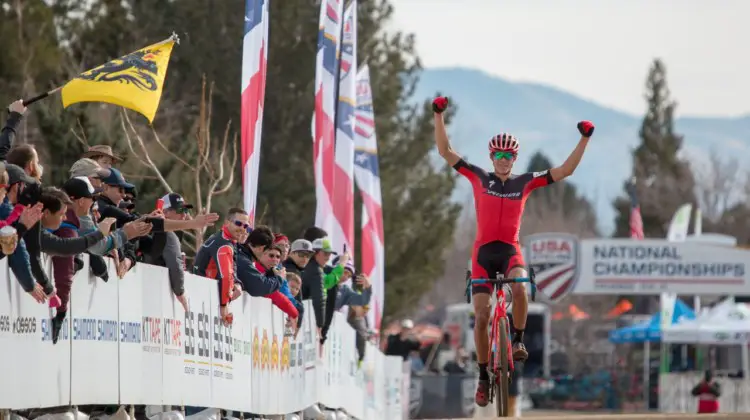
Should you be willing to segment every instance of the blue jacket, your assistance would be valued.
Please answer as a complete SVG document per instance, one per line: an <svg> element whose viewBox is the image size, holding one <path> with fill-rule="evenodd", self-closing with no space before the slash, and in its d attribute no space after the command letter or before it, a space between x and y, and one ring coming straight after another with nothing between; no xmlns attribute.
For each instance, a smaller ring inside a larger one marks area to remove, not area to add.
<svg viewBox="0 0 750 420"><path fill-rule="evenodd" d="M27 292L32 292L36 281L33 276L31 269L30 256L26 248L25 241L20 237L16 249L8 258L9 266L22 288ZM7 219L14 208L6 198L0 206L0 219Z"/></svg>

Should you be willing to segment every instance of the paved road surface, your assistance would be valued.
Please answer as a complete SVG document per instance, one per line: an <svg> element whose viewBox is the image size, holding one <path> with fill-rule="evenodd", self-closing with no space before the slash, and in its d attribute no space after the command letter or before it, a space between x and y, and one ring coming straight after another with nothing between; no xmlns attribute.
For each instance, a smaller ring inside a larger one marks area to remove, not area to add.
<svg viewBox="0 0 750 420"><path fill-rule="evenodd" d="M558 420L591 420L594 416L597 420L601 419L624 420L647 420L652 419L656 420L663 419L697 420L718 419L728 420L741 419L750 420L750 413L736 414L717 414L713 415L681 414L661 414L657 413L649 414L606 414L594 412L551 411L529 411L523 413L522 420L549 420L553 419ZM474 418L496 418L492 415L478 415Z"/></svg>

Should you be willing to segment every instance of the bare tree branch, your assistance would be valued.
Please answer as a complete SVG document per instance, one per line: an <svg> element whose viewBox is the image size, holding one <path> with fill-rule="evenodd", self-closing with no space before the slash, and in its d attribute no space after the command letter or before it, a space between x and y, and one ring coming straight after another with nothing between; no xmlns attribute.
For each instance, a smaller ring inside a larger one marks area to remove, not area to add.
<svg viewBox="0 0 750 420"><path fill-rule="evenodd" d="M722 159L715 149L712 149L708 159L703 167L694 166L694 170L701 175L696 178L697 197L702 211L707 219L713 222L718 221L721 216L731 205L737 201L740 192L737 180L739 173L739 161L735 158Z"/></svg>
<svg viewBox="0 0 750 420"><path fill-rule="evenodd" d="M136 130L128 116L126 111L123 108L121 111L121 116L127 123L139 145L144 156L145 161L155 174L161 183L169 193L172 193L173 191L171 187L164 178L156 164L155 164L151 158L143 140Z"/></svg>
<svg viewBox="0 0 750 420"><path fill-rule="evenodd" d="M197 144L198 153L191 157L179 156L170 149L169 144L170 137L152 128L148 131L138 129L125 111L121 111L121 125L130 153L144 166L150 169L151 175L141 175L141 177L158 180L171 193L173 190L159 168L159 162L151 155L141 132L149 132L159 147L167 153L158 157L171 161L181 168L181 172L189 171L193 173L194 202L199 212L210 212L213 204L213 197L228 192L234 184L238 158L237 133L232 132L231 122L227 124L221 139L213 139L211 134L212 100L213 84L207 85L204 75L202 84L199 114L194 126L194 137ZM205 229L194 232L185 232L185 246L194 251L201 246ZM232 150L230 159L229 154L230 141Z"/></svg>

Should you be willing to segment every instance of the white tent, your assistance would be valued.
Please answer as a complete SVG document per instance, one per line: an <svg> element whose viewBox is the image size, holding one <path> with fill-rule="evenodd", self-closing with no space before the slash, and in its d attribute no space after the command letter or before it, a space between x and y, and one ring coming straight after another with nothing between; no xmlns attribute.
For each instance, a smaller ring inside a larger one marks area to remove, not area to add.
<svg viewBox="0 0 750 420"><path fill-rule="evenodd" d="M693 320L688 320L664 327L662 334L663 340L668 343L729 345L736 344L746 344L750 342L750 306L736 303L731 298L721 302L709 310L704 310Z"/></svg>
<svg viewBox="0 0 750 420"><path fill-rule="evenodd" d="M741 349L742 368L747 378L750 371L750 305L735 303L733 298L729 298L710 309L702 311L694 320L688 320L668 326L662 331L662 339L664 343L695 344L722 345L740 345Z"/></svg>

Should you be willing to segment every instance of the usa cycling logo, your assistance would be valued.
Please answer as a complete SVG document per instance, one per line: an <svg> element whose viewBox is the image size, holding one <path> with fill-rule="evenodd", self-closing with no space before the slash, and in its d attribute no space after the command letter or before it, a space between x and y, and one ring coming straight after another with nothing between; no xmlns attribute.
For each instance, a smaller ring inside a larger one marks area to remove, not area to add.
<svg viewBox="0 0 750 420"><path fill-rule="evenodd" d="M577 267L579 251L578 238L573 235L561 233L542 233L528 236L524 239L526 250L526 261L534 271L538 290L548 299L553 302L557 302L574 290L578 280L578 272Z"/></svg>

